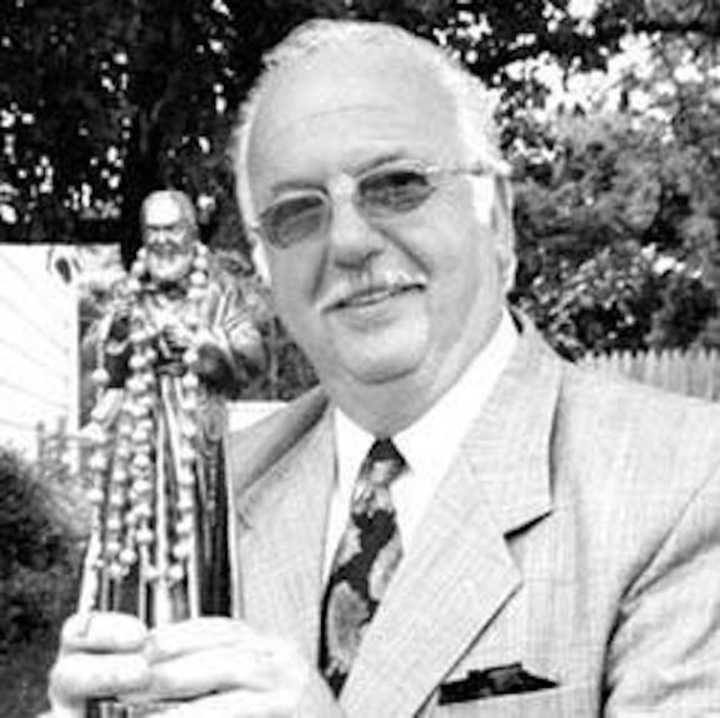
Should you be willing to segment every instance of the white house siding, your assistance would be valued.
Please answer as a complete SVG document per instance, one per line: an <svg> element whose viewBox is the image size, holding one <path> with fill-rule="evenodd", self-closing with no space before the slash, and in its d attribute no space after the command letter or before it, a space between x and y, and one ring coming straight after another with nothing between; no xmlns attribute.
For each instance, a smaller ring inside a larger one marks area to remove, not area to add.
<svg viewBox="0 0 720 718"><path fill-rule="evenodd" d="M53 270L48 247L43 245L24 246L0 244L0 445L14 445L31 457L36 453L36 426L42 421L50 431L55 429L61 416L66 418L69 432L75 432L78 420L78 354L77 349L78 313L77 293L74 285L65 283L58 273Z"/></svg>

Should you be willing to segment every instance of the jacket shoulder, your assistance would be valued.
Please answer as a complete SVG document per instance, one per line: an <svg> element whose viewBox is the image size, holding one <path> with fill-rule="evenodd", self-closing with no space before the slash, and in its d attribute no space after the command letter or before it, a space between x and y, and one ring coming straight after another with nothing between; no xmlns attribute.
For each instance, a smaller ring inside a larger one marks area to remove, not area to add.
<svg viewBox="0 0 720 718"><path fill-rule="evenodd" d="M639 518L646 519L657 513L673 521L709 482L720 482L720 405L665 391L633 381L570 365L564 365L555 422L554 459L556 466L572 466L577 479L575 490L598 510L602 506L628 512L634 506Z"/></svg>
<svg viewBox="0 0 720 718"><path fill-rule="evenodd" d="M594 425L593 433L600 439L606 438L615 441L622 436L641 439L648 448L663 445L678 451L683 440L690 440L690 445L696 447L706 441L720 451L720 404L671 392L619 376L563 362L563 376L559 407L561 414L583 424L591 421Z"/></svg>

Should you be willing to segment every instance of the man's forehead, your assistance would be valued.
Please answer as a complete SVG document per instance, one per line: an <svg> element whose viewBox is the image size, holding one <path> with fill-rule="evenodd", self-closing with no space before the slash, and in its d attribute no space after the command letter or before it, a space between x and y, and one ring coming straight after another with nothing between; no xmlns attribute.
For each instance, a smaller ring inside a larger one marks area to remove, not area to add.
<svg viewBox="0 0 720 718"><path fill-rule="evenodd" d="M338 100L337 105L333 107L304 112L301 119L278 116L271 126L266 126L262 134L264 140L271 144L288 139L298 140L303 133L315 137L330 124L337 123L367 127L370 122L374 122L390 131L390 122L397 126L417 127L417 116L409 111L405 113L404 122L402 117L398 117L397 108L380 104L359 103L355 104L349 101Z"/></svg>
<svg viewBox="0 0 720 718"><path fill-rule="evenodd" d="M288 70L279 72L268 85L260 102L250 138L249 162L251 174L266 168L277 161L286 164L284 155L298 152L307 155L299 145L307 145L307 150L322 154L324 148L341 141L351 153L353 144L418 142L449 143L449 134L455 134L455 104L448 91L435 74L428 71L428 63L399 53L396 48L375 50L365 49L363 55L355 51L342 55L331 51L321 52Z"/></svg>

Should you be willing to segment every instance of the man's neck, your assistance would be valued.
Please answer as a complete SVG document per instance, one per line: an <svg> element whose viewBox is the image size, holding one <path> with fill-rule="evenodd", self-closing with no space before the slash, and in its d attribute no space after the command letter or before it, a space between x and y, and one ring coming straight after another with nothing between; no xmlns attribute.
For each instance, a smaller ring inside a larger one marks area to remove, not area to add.
<svg viewBox="0 0 720 718"><path fill-rule="evenodd" d="M425 367L423 372L417 372L378 384L360 384L353 381L339 382L335 385L324 383L334 403L354 422L376 437L393 436L412 425L428 412L457 383L467 370L496 340L503 315L503 321L512 322L507 310L502 309L487 335L473 350L460 357L447 356L440 371L433 367Z"/></svg>

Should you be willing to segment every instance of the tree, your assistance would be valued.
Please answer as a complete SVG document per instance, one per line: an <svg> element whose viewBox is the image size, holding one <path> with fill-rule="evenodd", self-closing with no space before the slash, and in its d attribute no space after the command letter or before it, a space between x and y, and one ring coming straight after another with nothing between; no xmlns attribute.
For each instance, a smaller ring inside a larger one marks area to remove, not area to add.
<svg viewBox="0 0 720 718"><path fill-rule="evenodd" d="M715 42L710 34L670 34L647 35L642 62L619 76L619 104L610 106L606 97L587 107L563 108L548 123L540 123L531 112L518 117L509 150L516 156L519 173L518 227L520 263L516 300L532 313L562 350L571 355L611 348L686 347L693 343L719 345L717 310L720 298L719 152L720 130L716 107L720 90L720 73Z"/></svg>
<svg viewBox="0 0 720 718"><path fill-rule="evenodd" d="M157 187L171 186L186 190L197 199L208 235L225 244L239 236L230 169L224 152L235 110L258 71L261 54L298 22L312 16L350 17L391 21L456 48L473 72L505 89L517 105L543 91L537 78L511 79L507 66L542 53L554 56L566 67L577 61L583 67L603 66L606 53L614 50L625 26L606 22L602 43L567 10L568 0L534 0L530 2L472 2L465 0L289 0L135 0L118 4L112 0L81 0L66 3L50 0L8 0L0 9L0 62L4 70L0 86L0 133L4 149L0 162L0 241L121 242L127 262L138 245L138 207L143 196Z"/></svg>
<svg viewBox="0 0 720 718"><path fill-rule="evenodd" d="M710 319L720 287L718 228L718 83L716 50L720 13L714 0L598 0L596 9L582 18L571 12L571 0L276 0L80 0L70 3L48 0L9 0L0 9L0 56L4 71L0 86L0 241L121 242L126 264L138 246L138 205L147 191L167 185L185 190L197 201L206 240L216 246L244 250L226 147L236 111L259 70L261 54L295 25L308 17L349 17L393 22L447 46L478 76L502 91L503 144L518 162L520 275L516 296L569 354L614 343L629 346L720 342L720 322ZM568 110L551 126L539 122L533 112L543 106L549 91L540 68L555 63L566 79L586 70L604 69L629 33L647 37L652 50L652 73L626 73L616 120L602 126ZM700 72L703 81L683 82L674 72L679 62ZM650 98L644 111L634 111L629 103L638 92ZM680 316L693 327L691 332L679 329ZM272 334L280 347L286 347L283 334ZM251 272L248 262L238 262L242 272ZM678 303L688 289L691 300ZM666 97L668 81L676 90Z"/></svg>

